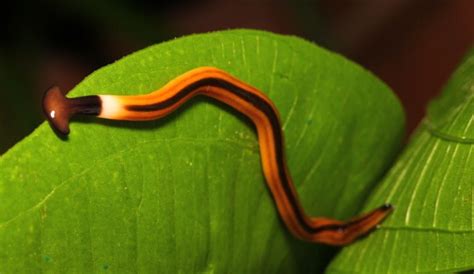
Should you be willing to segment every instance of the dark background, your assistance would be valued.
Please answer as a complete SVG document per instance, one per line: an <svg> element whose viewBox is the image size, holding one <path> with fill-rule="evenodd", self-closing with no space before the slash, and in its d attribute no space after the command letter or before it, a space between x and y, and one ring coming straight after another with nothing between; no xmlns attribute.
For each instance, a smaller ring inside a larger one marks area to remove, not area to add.
<svg viewBox="0 0 474 274"><path fill-rule="evenodd" d="M40 100L44 90L54 84L58 85L64 90L69 90L94 70L141 48L176 37L192 33L232 28L257 28L285 34L298 35L344 55L370 70L388 84L400 98L406 110L408 132L412 131L423 116L427 102L437 94L474 40L474 0L252 0L206 0L202 1L182 0L165 2L138 0L75 0L69 1L47 0L43 1L5 1L0 11L0 153L4 152L16 142L28 134L43 120L40 108Z"/></svg>

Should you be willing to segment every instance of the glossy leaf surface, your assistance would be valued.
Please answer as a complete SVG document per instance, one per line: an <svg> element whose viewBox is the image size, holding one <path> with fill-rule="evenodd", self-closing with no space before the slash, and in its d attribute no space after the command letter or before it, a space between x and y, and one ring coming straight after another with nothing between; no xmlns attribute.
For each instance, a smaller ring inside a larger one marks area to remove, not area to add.
<svg viewBox="0 0 474 274"><path fill-rule="evenodd" d="M60 140L46 123L0 158L0 264L2 272L96 273L100 272L227 273L296 273L321 272L327 260L327 250L321 246L303 243L293 238L279 220L261 172L258 146L253 126L243 117L226 107L207 98L195 98L174 114L159 121L139 123L106 121L85 118L72 122L70 137L66 140ZM269 95L280 111L286 139L288 163L305 208L311 214L347 218L357 213L367 194L393 159L403 133L403 112L397 100L387 87L365 70L341 57L298 38L248 30L236 30L188 36L142 50L92 74L69 93L71 97L92 94L135 94L152 92L182 73L199 66L216 66L253 85Z"/></svg>
<svg viewBox="0 0 474 274"><path fill-rule="evenodd" d="M365 241L359 242L344 249L331 264L328 273L451 273L463 270L474 269L474 216L473 212L474 160L474 50L470 51L464 62L456 71L447 85L442 95L429 105L428 114L403 154L367 204L366 209L383 201L388 201L396 206L395 212L385 223L378 233L374 233Z"/></svg>

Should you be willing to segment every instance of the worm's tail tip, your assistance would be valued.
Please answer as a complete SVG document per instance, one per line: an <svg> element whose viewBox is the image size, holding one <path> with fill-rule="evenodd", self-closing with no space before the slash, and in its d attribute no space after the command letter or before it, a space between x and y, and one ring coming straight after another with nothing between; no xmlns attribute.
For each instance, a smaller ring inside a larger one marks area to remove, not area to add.
<svg viewBox="0 0 474 274"><path fill-rule="evenodd" d="M392 204L388 203L386 203L379 208L385 211L391 211L395 209L395 208Z"/></svg>

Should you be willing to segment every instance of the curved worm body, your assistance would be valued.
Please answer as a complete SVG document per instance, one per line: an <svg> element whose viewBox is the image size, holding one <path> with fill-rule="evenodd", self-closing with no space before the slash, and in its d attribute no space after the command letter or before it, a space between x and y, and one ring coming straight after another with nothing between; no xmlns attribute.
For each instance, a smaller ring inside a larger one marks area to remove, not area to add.
<svg viewBox="0 0 474 274"><path fill-rule="evenodd" d="M267 96L255 88L235 78L224 71L211 67L201 67L187 72L171 81L162 88L149 94L132 96L98 95L88 96L70 99L65 97L58 88L54 87L47 91L43 100L43 109L52 127L61 134L69 134L69 119L76 114L95 115L102 118L120 120L151 120L160 118L168 115L196 95L204 95L215 99L233 108L247 117L255 124L258 136L263 173L281 218L291 232L297 237L303 240L333 245L344 245L350 243L374 229L392 210L392 205L384 205L370 212L345 222L326 218L311 217L306 215L300 203L285 162L283 135L277 109Z"/></svg>

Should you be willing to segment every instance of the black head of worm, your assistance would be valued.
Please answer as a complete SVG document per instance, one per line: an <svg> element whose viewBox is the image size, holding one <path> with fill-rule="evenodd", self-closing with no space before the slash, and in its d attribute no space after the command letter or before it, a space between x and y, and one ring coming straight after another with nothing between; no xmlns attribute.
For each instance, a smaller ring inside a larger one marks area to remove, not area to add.
<svg viewBox="0 0 474 274"><path fill-rule="evenodd" d="M63 135L68 135L70 131L69 126L69 122L72 116L76 114L95 115L99 115L101 108L101 101L99 96L94 95L75 98L70 99L65 96L58 87L54 86L46 91L44 95L42 104L44 113L51 126L59 133Z"/></svg>

